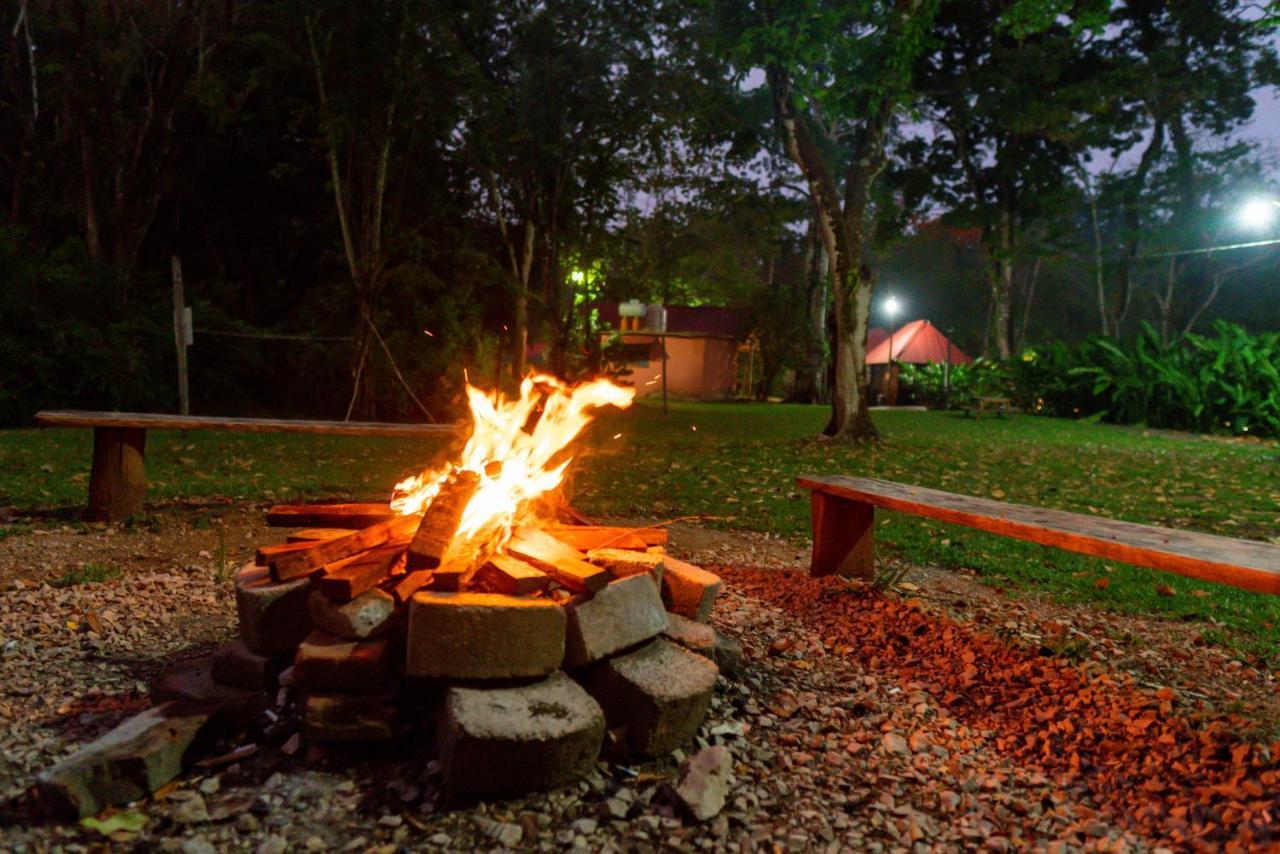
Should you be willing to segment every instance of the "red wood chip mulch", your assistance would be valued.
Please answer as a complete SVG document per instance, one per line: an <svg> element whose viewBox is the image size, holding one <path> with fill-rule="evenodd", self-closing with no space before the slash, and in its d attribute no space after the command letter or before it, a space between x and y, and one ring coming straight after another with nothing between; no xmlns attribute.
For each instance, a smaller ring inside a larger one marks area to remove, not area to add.
<svg viewBox="0 0 1280 854"><path fill-rule="evenodd" d="M994 733L995 746L1019 763L1039 768L1065 785L1084 785L1100 806L1148 837L1197 848L1274 848L1280 845L1280 761L1280 745L1250 742L1248 722L1237 716L1208 717L1176 711L1172 690L1146 691L1121 672L1092 674L1026 646L1004 640L924 608L919 600L896 601L833 577L817 579L795 572L707 567L744 592L788 611L821 635L828 650L857 657L864 665L906 682L920 682L960 721Z"/></svg>

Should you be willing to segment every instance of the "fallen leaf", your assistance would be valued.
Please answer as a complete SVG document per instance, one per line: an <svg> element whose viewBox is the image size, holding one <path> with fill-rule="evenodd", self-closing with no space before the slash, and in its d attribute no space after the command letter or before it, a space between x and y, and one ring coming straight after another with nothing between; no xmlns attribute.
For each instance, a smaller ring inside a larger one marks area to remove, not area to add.
<svg viewBox="0 0 1280 854"><path fill-rule="evenodd" d="M133 833L139 832L145 827L147 820L145 815L137 811L125 811L116 813L104 819L100 819L93 817L85 817L81 822L82 826L96 831L104 836L108 836L123 831Z"/></svg>
<svg viewBox="0 0 1280 854"><path fill-rule="evenodd" d="M1094 582L1095 588L1104 590L1110 587L1110 580L1106 578L1100 578Z"/></svg>

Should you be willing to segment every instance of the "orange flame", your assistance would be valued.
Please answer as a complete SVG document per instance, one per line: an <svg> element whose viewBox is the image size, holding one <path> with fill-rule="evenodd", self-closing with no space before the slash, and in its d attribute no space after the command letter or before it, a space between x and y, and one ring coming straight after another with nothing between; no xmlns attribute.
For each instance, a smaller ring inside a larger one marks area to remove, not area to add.
<svg viewBox="0 0 1280 854"><path fill-rule="evenodd" d="M504 539L530 501L558 486L572 457L562 458L561 452L593 421L587 410L607 405L625 408L631 404L635 391L601 378L571 387L550 375L530 375L521 382L519 398L509 399L496 392L487 393L467 383L467 392L473 427L459 462L407 478L396 485L390 507L402 515L424 512L439 491L442 484L454 470L471 470L480 477L479 486L463 513L457 535L468 538L485 529L497 527ZM540 410L532 427L527 426Z"/></svg>

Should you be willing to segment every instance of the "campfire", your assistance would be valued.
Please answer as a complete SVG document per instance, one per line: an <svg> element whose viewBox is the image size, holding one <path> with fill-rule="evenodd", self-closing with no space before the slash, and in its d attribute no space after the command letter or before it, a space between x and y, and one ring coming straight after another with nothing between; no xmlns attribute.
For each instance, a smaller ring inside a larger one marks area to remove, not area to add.
<svg viewBox="0 0 1280 854"><path fill-rule="evenodd" d="M601 406L628 407L635 391L602 379L571 387L549 376L530 376L512 399L468 386L472 430L458 459L398 482L388 503L276 506L267 513L270 525L295 528L284 544L263 546L236 579L242 642L225 648L212 658L213 678L247 687L272 687L272 673L289 664L278 679L300 696L302 734L313 742L389 739L413 727L433 727L446 787L460 792L501 794L557 785L588 772L601 753L658 756L689 742L705 715L717 674L717 645L725 645L706 621L720 584L718 577L666 554L667 531L661 526L630 528L595 525L562 500L560 490L576 441ZM436 689L440 700L426 721L402 713L406 693L420 694Z"/></svg>

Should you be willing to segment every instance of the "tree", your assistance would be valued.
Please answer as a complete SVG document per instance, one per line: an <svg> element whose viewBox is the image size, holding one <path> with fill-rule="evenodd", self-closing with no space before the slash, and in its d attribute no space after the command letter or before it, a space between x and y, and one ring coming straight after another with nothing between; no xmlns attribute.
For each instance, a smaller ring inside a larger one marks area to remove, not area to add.
<svg viewBox="0 0 1280 854"><path fill-rule="evenodd" d="M184 143L184 125L196 106L187 96L213 64L234 30L231 6L206 0L187 3L118 2L105 4L89 0L23 1L11 39L6 74L10 100L22 118L10 194L10 222L24 218L25 199L35 196L29 183L42 178L42 192L60 183L61 214L75 216L90 259L111 265L127 282L161 204L173 186Z"/></svg>
<svg viewBox="0 0 1280 854"><path fill-rule="evenodd" d="M1077 198L1069 178L1080 152L1106 139L1107 126L1093 119L1107 110L1107 91L1100 86L1099 61L1087 40L1080 38L1082 22L1059 19L1028 34L1014 29L1007 14L1019 5L1007 0L974 0L946 4L937 21L941 45L921 60L920 85L925 89L933 139L919 140L911 150L921 156L921 167L936 178L930 191L958 223L980 227L988 258L988 294L994 354L1007 359L1021 336L1018 315L1027 316L1030 290L1024 287L1022 305L1018 306L1017 268L1030 224L1049 222ZM1026 282L1037 268L1032 260Z"/></svg>
<svg viewBox="0 0 1280 854"><path fill-rule="evenodd" d="M1117 6L1112 19L1113 35L1100 46L1111 68L1107 85L1117 91L1110 117L1124 131L1110 148L1113 159L1136 150L1140 152L1136 165L1113 180L1120 224L1121 262L1116 266L1115 287L1101 299L1103 334L1119 335L1133 297L1135 268L1153 217L1161 209L1177 211L1173 224L1184 246L1192 246L1204 224L1197 199L1197 136L1206 135L1222 140L1250 119L1255 106L1252 90L1280 81L1280 60L1266 30L1249 20L1248 6L1224 0L1137 0ZM1171 158L1177 179L1164 185L1172 195L1157 196L1153 191L1163 158ZM1210 274L1203 265L1191 264L1184 271L1198 289ZM1175 264L1174 282L1180 275Z"/></svg>
<svg viewBox="0 0 1280 854"><path fill-rule="evenodd" d="M321 152L326 163L345 265L354 291L355 311L351 368L354 389L346 412L349 419L360 397L362 380L375 341L390 355L373 319L396 254L404 252L408 224L400 220L409 183L404 179L426 147L440 144L455 113L449 96L432 98L433 93L448 92L450 61L433 33L433 22L420 4L383 0L373 3L334 0L305 9L297 23L306 41L301 51L313 69L315 88L315 120Z"/></svg>
<svg viewBox="0 0 1280 854"><path fill-rule="evenodd" d="M819 236L830 265L835 323L835 375L831 393L832 415L824 434L837 439L867 439L879 436L870 416L866 364L866 337L874 276L864 259L874 187L888 161L886 147L890 133L912 100L913 65L926 50L937 0L829 3L815 8L810 3L758 1L750 4L726 4L721 10L726 37L741 68L763 67L772 100L776 128L786 153L799 170L814 205Z"/></svg>
<svg viewBox="0 0 1280 854"><path fill-rule="evenodd" d="M623 192L646 162L668 163L679 150L683 80L695 70L683 64L689 55L679 45L687 17L678 4L653 1L621 4L596 0L572 0L554 4L479 1L459 3L450 22L461 55L466 57L468 108L459 130L462 152L481 180L502 239L513 296L512 339L519 373L531 322L545 326L553 370L562 373L578 313L571 260L584 265L603 239L623 200Z"/></svg>

